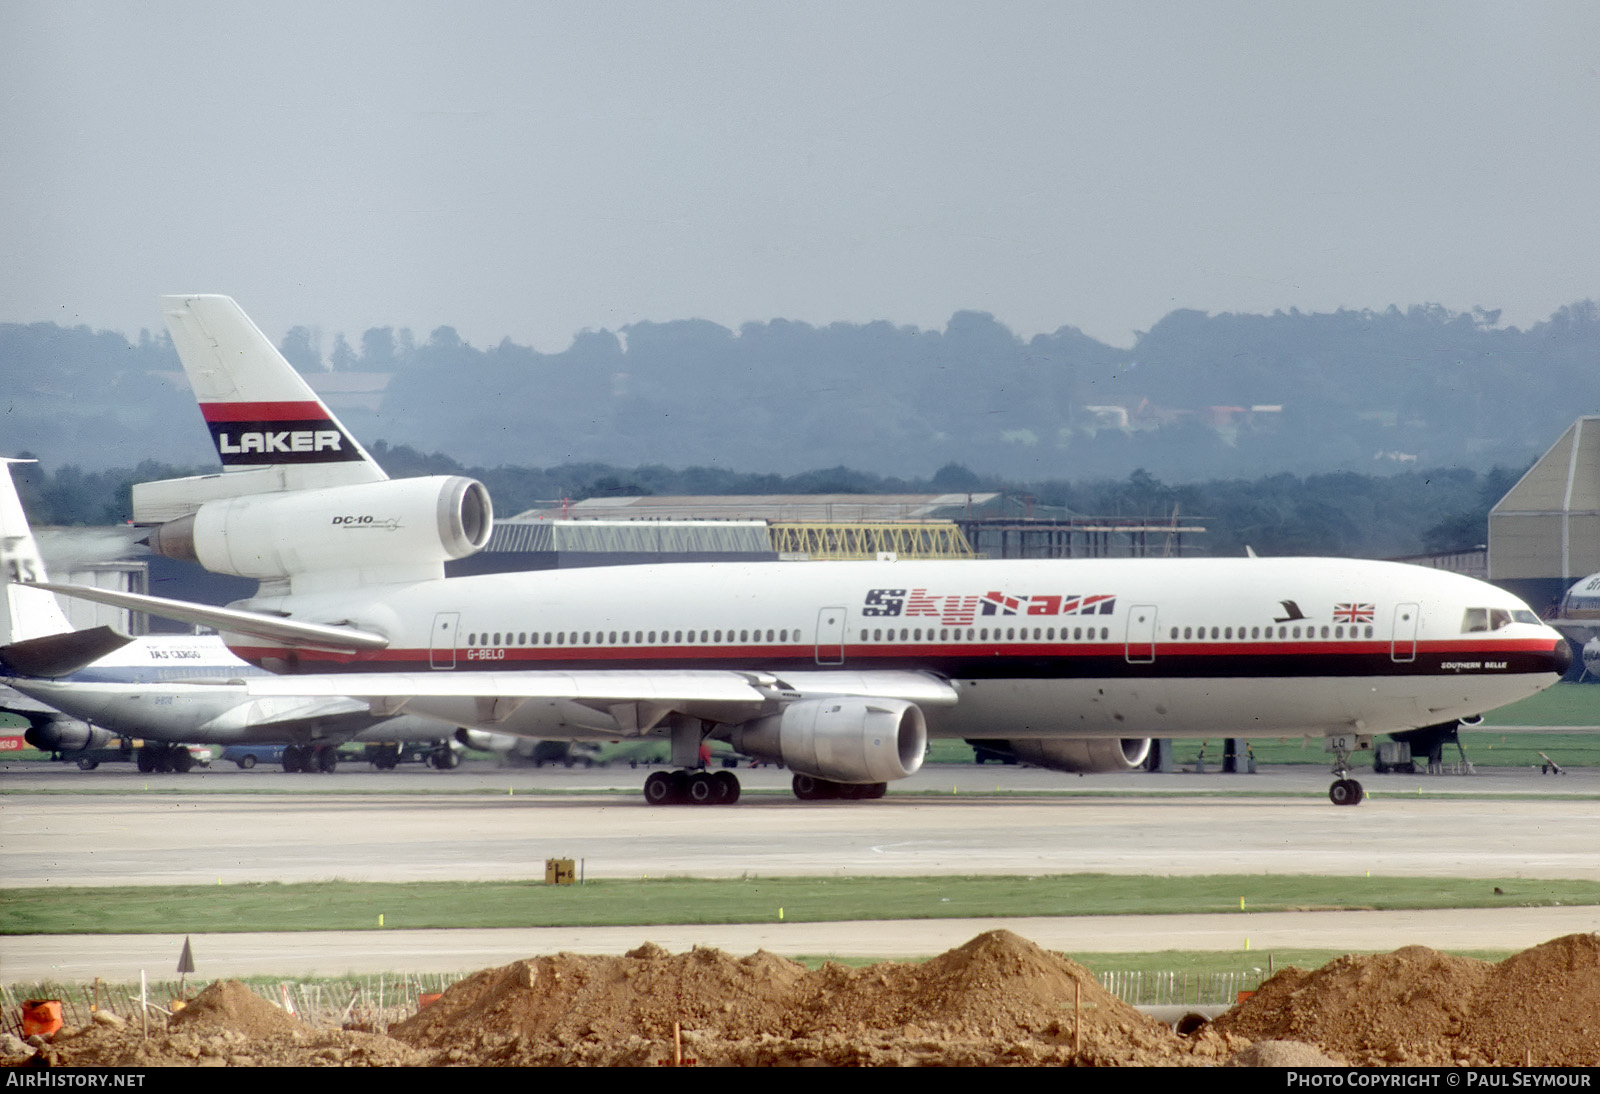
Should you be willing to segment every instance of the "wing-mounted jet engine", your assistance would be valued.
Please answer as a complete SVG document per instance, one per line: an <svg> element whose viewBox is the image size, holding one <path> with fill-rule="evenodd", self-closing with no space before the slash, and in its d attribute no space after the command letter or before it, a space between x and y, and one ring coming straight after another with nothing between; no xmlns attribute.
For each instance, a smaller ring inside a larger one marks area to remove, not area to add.
<svg viewBox="0 0 1600 1094"><path fill-rule="evenodd" d="M109 747L116 735L79 719L51 712L35 712L15 711L31 723L23 738L31 746L42 751L61 753L73 753Z"/></svg>
<svg viewBox="0 0 1600 1094"><path fill-rule="evenodd" d="M909 777L920 768L927 746L927 724L919 706L904 700L842 697L804 700L790 704L780 712L733 728L729 740L736 750L761 760L783 764L794 772L793 793L803 800L882 797L888 781Z"/></svg>
<svg viewBox="0 0 1600 1094"><path fill-rule="evenodd" d="M1021 762L1045 769L1080 774L1120 773L1136 770L1145 765L1152 744L1150 738L1057 738L1053 739L1021 738L1008 740L968 740L968 744L1012 757Z"/></svg>

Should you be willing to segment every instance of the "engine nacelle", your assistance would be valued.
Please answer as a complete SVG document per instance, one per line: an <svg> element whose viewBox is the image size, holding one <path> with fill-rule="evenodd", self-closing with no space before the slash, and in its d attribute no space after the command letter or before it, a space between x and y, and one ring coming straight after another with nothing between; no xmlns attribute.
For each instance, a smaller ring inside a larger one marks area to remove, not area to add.
<svg viewBox="0 0 1600 1094"><path fill-rule="evenodd" d="M908 777L920 768L928 741L924 716L918 706L905 700L840 697L797 701L778 713L735 728L730 741L736 750L758 759L781 763L798 773L842 783L863 784L886 782Z"/></svg>
<svg viewBox="0 0 1600 1094"><path fill-rule="evenodd" d="M371 570L375 567L435 566L473 554L487 543L492 529L492 505L486 488L474 480L458 476L434 476L291 492L250 495L207 502L189 516L160 525L147 540L152 551L166 557L198 562L209 571L262 580L273 580L319 571Z"/></svg>
<svg viewBox="0 0 1600 1094"><path fill-rule="evenodd" d="M516 736L463 727L455 730L454 739L464 747L478 751L497 753L508 753L514 750L523 739Z"/></svg>
<svg viewBox="0 0 1600 1094"><path fill-rule="evenodd" d="M1075 773L1108 773L1133 771L1143 766L1150 752L1151 739L1097 738L1026 738L1010 740L973 742L1013 756L1019 761L1046 769Z"/></svg>
<svg viewBox="0 0 1600 1094"><path fill-rule="evenodd" d="M75 718L57 717L46 721L35 722L24 734L24 739L31 746L42 751L59 752L75 752L109 747L116 735Z"/></svg>

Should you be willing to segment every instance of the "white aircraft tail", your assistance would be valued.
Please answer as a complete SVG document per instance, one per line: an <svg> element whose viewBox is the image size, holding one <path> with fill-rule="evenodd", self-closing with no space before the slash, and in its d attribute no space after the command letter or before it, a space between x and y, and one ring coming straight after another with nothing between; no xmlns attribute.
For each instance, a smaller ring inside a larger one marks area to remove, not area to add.
<svg viewBox="0 0 1600 1094"><path fill-rule="evenodd" d="M0 645L71 631L72 627L53 593L26 587L35 582L48 580L43 562L15 486L10 465L21 461L5 459L0 474L0 590L3 594L4 608L0 613Z"/></svg>
<svg viewBox="0 0 1600 1094"><path fill-rule="evenodd" d="M141 484L134 486L134 520L140 524L161 523L192 513L205 501L259 494L387 481L387 476L311 388L231 298L218 295L179 295L161 297L162 312L224 469L224 474Z"/></svg>
<svg viewBox="0 0 1600 1094"><path fill-rule="evenodd" d="M75 632L53 592L30 586L47 580L44 564L22 506L11 473L10 464L27 461L0 459L0 602L0 671L8 675L53 676L69 674L129 643L130 637L116 628L103 626Z"/></svg>

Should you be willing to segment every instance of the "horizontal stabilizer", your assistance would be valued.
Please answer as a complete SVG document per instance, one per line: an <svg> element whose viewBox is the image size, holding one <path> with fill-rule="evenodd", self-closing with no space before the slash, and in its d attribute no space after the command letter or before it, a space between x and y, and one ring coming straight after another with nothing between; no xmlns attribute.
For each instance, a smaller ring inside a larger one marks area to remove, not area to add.
<svg viewBox="0 0 1600 1094"><path fill-rule="evenodd" d="M0 647L0 665L9 675L54 678L71 674L132 642L132 637L109 625L52 635L16 642Z"/></svg>
<svg viewBox="0 0 1600 1094"><path fill-rule="evenodd" d="M291 647L350 652L370 652L387 648L390 642L385 636L342 626L303 622L243 610L202 605L164 598L86 586L38 583L36 588L188 623L210 627L225 634L237 634Z"/></svg>

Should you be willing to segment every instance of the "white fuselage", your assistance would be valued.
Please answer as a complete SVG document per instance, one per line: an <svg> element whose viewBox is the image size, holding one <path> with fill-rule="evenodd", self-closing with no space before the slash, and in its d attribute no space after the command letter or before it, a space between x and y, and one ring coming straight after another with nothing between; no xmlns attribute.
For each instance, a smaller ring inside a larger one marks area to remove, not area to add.
<svg viewBox="0 0 1600 1094"><path fill-rule="evenodd" d="M236 605L304 621L346 625L389 637L389 649L369 654L321 654L228 635L236 654L277 672L452 674L536 670L552 673L722 671L770 676L798 692L853 694L851 680L881 672L926 674L951 683L959 701L925 709L930 735L967 737L1202 737L1394 732L1477 714L1534 693L1558 679L1567 656L1562 639L1509 594L1484 583L1436 570L1358 559L1253 559L702 564L622 567L479 576L258 599ZM616 737L629 732L603 705L554 697L486 713L482 700L438 694L411 699L408 711L535 737ZM712 703L702 716L721 721Z"/></svg>

